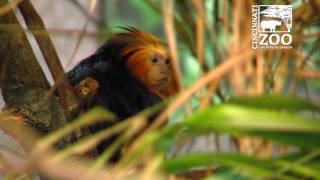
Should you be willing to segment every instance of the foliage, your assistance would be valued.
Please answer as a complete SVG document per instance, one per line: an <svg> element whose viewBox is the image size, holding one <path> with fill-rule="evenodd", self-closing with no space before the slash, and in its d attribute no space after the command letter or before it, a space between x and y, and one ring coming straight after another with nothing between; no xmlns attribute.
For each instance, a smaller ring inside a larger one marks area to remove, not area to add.
<svg viewBox="0 0 320 180"><path fill-rule="evenodd" d="M188 179L193 177L189 172L196 172L198 178L231 179L320 179L320 169L320 128L319 115L320 107L318 103L320 86L319 51L319 15L312 15L311 3L319 9L320 5L319 1L302 2L297 0L293 2L293 48L288 50L268 49L252 50L250 45L251 19L251 1L180 0L174 1L145 0L141 1L133 0L121 8L131 7L133 12L120 13L113 17L111 12L107 12L113 7L106 6L106 24L111 27L119 25L135 25L136 21L140 26L166 38L172 54L176 54L174 66L181 76L182 86L181 92L167 102L167 106L152 125L133 142L126 141L139 132L147 118L156 108L147 109L143 112L99 133L80 138L77 142L63 149L55 149L54 144L61 138L71 133L75 134L90 124L103 119L114 120L113 116L108 111L97 108L89 111L70 124L44 137L35 137L36 140L30 140L15 129L19 124L13 128L12 119L18 118L11 115L1 115L0 128L12 136L24 139L35 145L22 156L22 162L9 163L0 153L0 173L7 172L8 177L17 177L34 169L44 175L55 178L110 179L151 179L167 179L172 175ZM88 155L102 139L123 131L122 136L99 157L88 160ZM129 144L120 162L116 164L106 164L111 153L122 144ZM204 142L200 149L193 150L197 142ZM139 19L125 18L139 12ZM272 1L264 0L261 4L272 4ZM167 125L160 127L169 117L170 121ZM170 9L175 11L170 17ZM227 138L222 139L226 134Z"/></svg>

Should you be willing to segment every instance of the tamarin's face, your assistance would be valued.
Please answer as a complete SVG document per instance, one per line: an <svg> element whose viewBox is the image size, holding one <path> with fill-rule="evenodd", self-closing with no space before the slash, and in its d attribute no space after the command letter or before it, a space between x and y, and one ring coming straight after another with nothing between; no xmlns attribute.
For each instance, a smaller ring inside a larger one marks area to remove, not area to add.
<svg viewBox="0 0 320 180"><path fill-rule="evenodd" d="M155 54L151 56L148 60L150 64L150 66L149 70L146 75L146 78L149 84L156 89L160 91L166 88L172 80L172 76L170 64L170 60L168 56L156 53Z"/></svg>
<svg viewBox="0 0 320 180"><path fill-rule="evenodd" d="M140 80L147 85L150 90L159 92L165 90L172 82L172 71L170 63L170 59L168 54L166 50L162 46L158 45L158 46L145 47L138 51L133 54L128 60L127 64L127 68Z"/></svg>
<svg viewBox="0 0 320 180"><path fill-rule="evenodd" d="M174 94L178 91L178 87L175 79L172 72L172 68L170 64L170 57L168 52L164 45L154 36L148 33L132 28L128 28L128 32L123 33L119 33L110 41L126 44L121 50L122 55L126 58L126 67L129 72L145 85L153 93L157 95L162 98L164 98Z"/></svg>

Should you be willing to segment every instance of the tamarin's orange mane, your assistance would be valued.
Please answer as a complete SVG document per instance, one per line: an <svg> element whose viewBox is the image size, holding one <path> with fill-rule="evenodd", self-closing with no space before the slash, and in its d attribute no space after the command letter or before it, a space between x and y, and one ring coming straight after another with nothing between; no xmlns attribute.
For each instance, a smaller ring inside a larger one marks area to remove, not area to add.
<svg viewBox="0 0 320 180"><path fill-rule="evenodd" d="M156 55L160 55L164 57L170 57L166 49L158 38L148 33L142 31L135 28L124 28L128 32L118 33L110 39L110 41L119 42L125 45L124 47L121 47L122 51L122 55L127 58L127 67L131 73L135 76L146 85L151 92L157 95L161 98L164 98L174 94L178 91L176 79L171 72L171 83L167 85L165 89L160 90L155 88L148 80L146 76L151 67L150 61L152 56Z"/></svg>

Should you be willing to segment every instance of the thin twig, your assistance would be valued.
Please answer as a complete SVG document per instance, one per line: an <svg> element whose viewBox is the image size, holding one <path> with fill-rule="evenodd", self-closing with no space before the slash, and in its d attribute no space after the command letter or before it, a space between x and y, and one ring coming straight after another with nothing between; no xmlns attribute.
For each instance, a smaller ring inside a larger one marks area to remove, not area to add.
<svg viewBox="0 0 320 180"><path fill-rule="evenodd" d="M241 34L241 26L240 26L242 19L242 17L244 17L243 8L242 4L244 3L241 1L234 1L234 5L233 20L234 18L233 27L232 25L234 34L232 48L230 52L230 54L237 53L239 53L240 49L241 39L242 41ZM231 74L231 78L230 80L232 85L234 89L235 95L240 96L245 94L244 79L242 69L242 67L238 67L240 68L235 68L233 72Z"/></svg>
<svg viewBox="0 0 320 180"><path fill-rule="evenodd" d="M155 122L150 128L150 130L154 129L158 127L164 123L169 114L173 112L189 99L194 93L205 86L211 82L217 81L222 78L222 76L231 71L235 68L237 68L241 65L247 61L253 60L251 59L250 59L255 52L248 48L248 50L244 53L235 55L226 60L223 64L219 65L216 69L210 71L206 74L189 88L187 89L176 98L175 101L170 104L163 113L159 116Z"/></svg>
<svg viewBox="0 0 320 180"><path fill-rule="evenodd" d="M219 81L224 75L248 61L252 60L252 56L256 53L249 47L246 47L247 50L240 54L235 54L228 59L222 64L215 69L210 71L192 85L190 88L186 89L180 94L177 97L155 120L153 124L151 124L149 128L137 139L135 141L132 146L128 149L127 153L124 158L125 159L129 157L136 148L141 143L141 139L145 137L147 133L158 128L165 123L168 116L180 107L196 92L200 89L206 86L211 82Z"/></svg>
<svg viewBox="0 0 320 180"><path fill-rule="evenodd" d="M89 12L76 0L68 0L73 4L74 4L87 19L95 23L95 25L99 28L104 27L107 25L103 22L105 21L98 20L100 19L94 17L92 13L93 12Z"/></svg>
<svg viewBox="0 0 320 180"><path fill-rule="evenodd" d="M0 30L23 32L29 32L36 35L43 36L47 36L47 33L51 34L49 35L62 36L78 36L84 31L81 29L67 29L53 28L49 28L45 30L37 28L38 27L28 26L28 28L21 28L20 30L20 26L16 24L0 24ZM110 32L105 31L101 32L93 31L86 31L84 34L84 36L94 38L104 38L108 37Z"/></svg>
<svg viewBox="0 0 320 180"><path fill-rule="evenodd" d="M204 51L205 47L205 11L203 3L203 0L193 0L192 2L195 7L197 11L197 15L198 15L196 22L196 46L197 58L199 63L201 67L204 71L208 71L208 66L205 60Z"/></svg>
<svg viewBox="0 0 320 180"><path fill-rule="evenodd" d="M67 66L70 66L73 62L77 52L78 52L78 50L83 39L85 34L86 34L86 30L90 21L90 19L86 19L86 20L78 37L77 40L76 44L73 50L70 58L68 62ZM94 8L95 9L97 4L97 0L91 0L90 5L89 11L89 15L90 15L94 12Z"/></svg>
<svg viewBox="0 0 320 180"><path fill-rule="evenodd" d="M2 16L9 12L10 12L20 4L23 0L15 0L11 2L9 2L5 5L0 8L0 16Z"/></svg>
<svg viewBox="0 0 320 180"><path fill-rule="evenodd" d="M164 26L168 41L169 49L170 49L170 53L172 56L172 63L174 75L175 78L177 83L178 89L181 89L182 87L182 80L180 67L179 63L179 59L177 49L177 45L175 36L174 23L174 13L173 15L174 1L172 0L164 0L163 3L164 22Z"/></svg>

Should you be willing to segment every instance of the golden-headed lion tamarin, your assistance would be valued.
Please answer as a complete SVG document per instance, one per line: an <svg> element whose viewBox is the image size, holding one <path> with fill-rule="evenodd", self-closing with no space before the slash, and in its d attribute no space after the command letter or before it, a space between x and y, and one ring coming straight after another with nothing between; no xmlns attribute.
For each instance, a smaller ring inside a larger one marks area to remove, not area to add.
<svg viewBox="0 0 320 180"><path fill-rule="evenodd" d="M112 36L97 52L82 61L73 69L68 73L68 77L72 85L76 85L82 80L87 77L92 78L97 81L99 85L96 93L92 98L90 106L103 106L116 114L120 121L129 117L149 107L158 103L163 99L177 92L177 84L172 72L170 57L165 47L156 37L135 28L124 28L126 32L117 33ZM98 148L100 151L113 142L117 135L103 142ZM96 124L92 130L97 131L114 125L106 123L104 124ZM119 153L115 154L112 160L117 160L119 157Z"/></svg>

